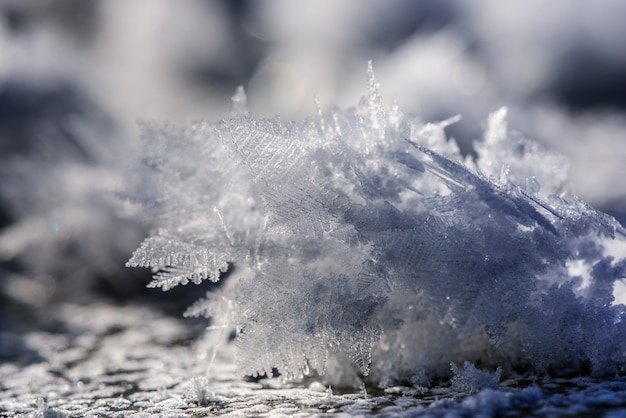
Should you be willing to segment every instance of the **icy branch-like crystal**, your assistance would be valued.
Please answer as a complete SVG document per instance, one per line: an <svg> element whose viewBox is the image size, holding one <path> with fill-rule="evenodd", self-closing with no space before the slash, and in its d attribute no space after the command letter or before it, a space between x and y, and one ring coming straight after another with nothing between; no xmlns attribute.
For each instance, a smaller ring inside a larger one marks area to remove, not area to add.
<svg viewBox="0 0 626 418"><path fill-rule="evenodd" d="M476 144L477 160L463 160L454 142L446 140L443 127L459 119L425 125L383 105L371 65L368 70L370 91L357 108L344 111L336 109L300 123L284 123L279 119L256 119L248 113L242 88L233 97L233 115L213 126L201 123L182 128L156 123L142 124L147 156L138 165L132 192L159 229L135 252L128 265L159 269L151 286L168 287L208 279L216 282L227 269L233 273L220 293L194 305L190 314L205 314L238 328L239 362L244 373L270 373L275 368L288 377L299 377L314 369L324 374L329 356L347 356L362 374L384 386L406 381L421 385L448 375L450 362L478 361L508 371L519 366L552 373L587 372L610 375L626 366L624 306L613 303L613 286L626 276L625 230L612 218L594 210L567 191L565 159L530 140L507 130L505 108L490 115L484 140ZM456 370L456 381L473 387L471 376L483 376L469 365Z"/></svg>

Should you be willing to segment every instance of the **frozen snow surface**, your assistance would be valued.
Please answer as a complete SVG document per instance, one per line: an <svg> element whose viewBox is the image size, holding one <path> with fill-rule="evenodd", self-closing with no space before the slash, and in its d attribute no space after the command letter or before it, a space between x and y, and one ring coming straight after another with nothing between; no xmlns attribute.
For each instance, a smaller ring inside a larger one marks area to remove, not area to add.
<svg viewBox="0 0 626 418"><path fill-rule="evenodd" d="M398 416L433 417L456 416L619 416L626 411L626 378L616 378L601 380L590 378L536 378L518 375L497 383L493 374L484 373L485 386L468 388L456 383L428 388L416 386L393 386L381 391L367 386L355 391L343 392L324 385L317 377L298 384L284 383L279 377L256 381L245 379L234 368L232 346L223 346L209 367L207 359L212 355L198 329L191 331L181 319L174 319L149 308L98 303L91 305L64 304L47 315L48 324L27 335L3 331L0 354L11 359L0 364L0 415L5 417L127 417L276 416ZM16 341L25 346L23 350L10 352ZM466 366L461 374L477 373Z"/></svg>

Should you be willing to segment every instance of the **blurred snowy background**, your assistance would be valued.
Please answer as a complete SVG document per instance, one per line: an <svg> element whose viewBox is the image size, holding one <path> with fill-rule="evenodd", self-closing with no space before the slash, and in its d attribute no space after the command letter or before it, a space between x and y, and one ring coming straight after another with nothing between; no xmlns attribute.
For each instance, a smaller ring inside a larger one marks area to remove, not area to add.
<svg viewBox="0 0 626 418"><path fill-rule="evenodd" d="M471 142L480 138L486 114L506 104L512 128L557 148L571 159L571 179L578 194L595 207L625 220L626 210L626 3L618 0L579 0L546 4L537 0L522 2L435 0L354 1L204 1L138 0L119 2L88 0L3 0L0 4L0 132L1 218L0 261L14 263L2 270L14 273L16 260L36 273L29 286L2 279L3 293L32 300L47 299L60 280L72 283L64 292L79 293L92 286L97 275L116 296L125 296L143 287L129 281L120 266L146 232L118 216L107 192L115 189L124 165L132 157L137 139L136 120L143 118L183 122L200 118L213 122L227 115L236 86L245 86L254 115L298 120L315 112L315 97L324 109L332 105L348 106L364 93L366 60L372 59L384 98L430 122L459 114L464 118L446 131L461 142L464 152L471 152Z"/></svg>
<svg viewBox="0 0 626 418"><path fill-rule="evenodd" d="M571 179L578 195L598 209L626 222L626 2L620 0L522 1L403 0L217 1L132 0L121 2L98 0L0 0L0 310L0 334L15 329L15 319L38 323L50 307L61 301L88 302L98 295L121 301L146 297L173 304L169 310L177 316L202 290L190 288L162 298L160 292L143 290L150 273L124 269L123 264L145 236L147 226L132 221L116 206L114 194L123 178L125 164L135 158L138 119L157 119L183 122L201 118L213 122L227 115L236 86L244 85L252 112L258 116L280 115L284 120L299 119L315 113L315 98L322 108L351 105L365 92L367 60L372 59L383 97L429 122L459 114L464 118L446 131L460 142L464 153L471 153L471 142L480 138L487 113L508 105L510 126L559 150L571 159ZM0 361L16 355L15 340L0 341Z"/></svg>

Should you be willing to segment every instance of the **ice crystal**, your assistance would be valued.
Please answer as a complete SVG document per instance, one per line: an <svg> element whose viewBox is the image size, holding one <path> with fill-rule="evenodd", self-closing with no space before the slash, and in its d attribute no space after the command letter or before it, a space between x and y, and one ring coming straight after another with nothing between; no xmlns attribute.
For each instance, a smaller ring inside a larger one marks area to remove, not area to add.
<svg viewBox="0 0 626 418"><path fill-rule="evenodd" d="M582 202L568 190L565 159L539 144L507 129L505 108L490 115L483 141L475 144L476 158L462 156L453 139L446 139L444 128L458 119L426 124L384 104L370 65L368 93L355 109L332 109L300 123L254 118L247 110L243 88L234 95L232 116L214 125L202 122L183 127L157 122L141 123L146 152L135 173L132 191L156 229L135 252L127 265L154 268L157 272L151 285L166 289L190 282L217 281L228 272L226 284L192 307L190 314L213 316L217 324L237 326L238 362L246 374L271 374L274 368L287 377L301 377L314 369L320 373L339 373L328 358L347 356L360 372L383 387L406 381L420 386L448 376L450 362L476 361L508 371L520 367L559 375L575 371L605 375L621 371L626 362L624 306L613 302L613 285L626 276L625 232L619 223ZM467 365L457 376L469 374Z"/></svg>
<svg viewBox="0 0 626 418"><path fill-rule="evenodd" d="M493 373L488 373L478 370L471 362L464 362L463 370L451 362L451 369L454 374L451 383L453 389L463 392L474 393L484 389L498 389L500 377L502 371L500 367Z"/></svg>

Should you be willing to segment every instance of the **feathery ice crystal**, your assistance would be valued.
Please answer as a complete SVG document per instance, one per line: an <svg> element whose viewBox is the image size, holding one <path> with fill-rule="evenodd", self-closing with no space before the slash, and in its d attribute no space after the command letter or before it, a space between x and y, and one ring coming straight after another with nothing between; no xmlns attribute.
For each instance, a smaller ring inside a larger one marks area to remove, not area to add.
<svg viewBox="0 0 626 418"><path fill-rule="evenodd" d="M157 229L134 253L127 266L152 268L157 272L151 285L165 289L207 279L215 282L227 273L226 283L190 308L188 314L212 316L216 324L237 327L238 360L243 373L270 373L274 367L287 377L301 377L313 369L333 380L335 357L347 356L361 373L383 387L403 382L424 385L449 376L451 362L462 364L467 360L491 369L501 365L503 374L518 370L564 375L572 372L605 375L620 373L626 366L626 315L624 306L614 302L614 286L626 276L626 232L614 219L590 207L568 191L565 159L538 144L507 129L505 108L489 116L483 141L475 144L476 158L462 157L453 139L446 139L444 128L457 119L427 124L384 105L370 65L368 94L355 109L322 111L301 123L285 123L279 119L256 119L247 112L245 94L240 88L233 98L232 116L214 125L202 122L183 127L155 122L141 124L146 156L135 169L134 195Z"/></svg>

